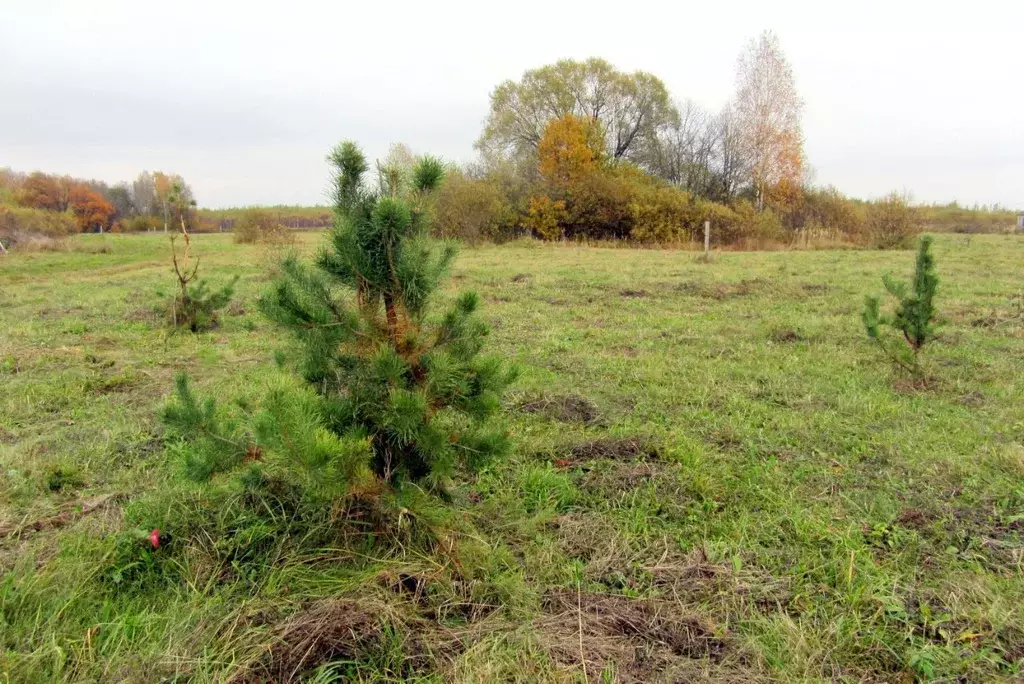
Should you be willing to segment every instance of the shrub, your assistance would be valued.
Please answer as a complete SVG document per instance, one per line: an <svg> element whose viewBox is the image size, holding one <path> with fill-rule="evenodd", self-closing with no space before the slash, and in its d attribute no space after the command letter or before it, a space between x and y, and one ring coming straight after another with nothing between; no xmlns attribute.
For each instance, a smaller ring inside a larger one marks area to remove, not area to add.
<svg viewBox="0 0 1024 684"><path fill-rule="evenodd" d="M547 240L555 240L565 238L564 225L566 218L566 206L564 200L553 200L545 195L530 198L528 210L522 221L522 225L526 230L530 231L539 238Z"/></svg>
<svg viewBox="0 0 1024 684"><path fill-rule="evenodd" d="M152 216L140 215L132 217L125 222L124 230L127 232L144 232L155 231L160 227L158 219Z"/></svg>
<svg viewBox="0 0 1024 684"><path fill-rule="evenodd" d="M934 258L931 253L932 237L924 236L920 241L916 259L914 278L910 286L887 275L883 277L884 288L898 301L893 316L882 316L878 297L868 296L862 317L868 337L877 343L884 353L899 366L916 374L920 373L919 354L924 346L935 337L936 315L934 300L938 284L938 277L935 272ZM893 344L885 340L881 329L883 325L889 326L900 333L906 345Z"/></svg>
<svg viewBox="0 0 1024 684"><path fill-rule="evenodd" d="M695 205L696 219L694 228L702 239L703 233L703 228L705 221L711 221L711 244L725 245L734 243L741 233L740 218L734 210L728 206L715 202L700 199Z"/></svg>
<svg viewBox="0 0 1024 684"><path fill-rule="evenodd" d="M263 209L253 208L244 211L242 215L235 224L233 231L234 242L242 244L253 244L257 243L274 244L289 244L294 242L294 235L289 229L282 225L272 213Z"/></svg>
<svg viewBox="0 0 1024 684"><path fill-rule="evenodd" d="M437 192L434 204L438 237L455 238L475 244L483 240L495 240L503 237L503 228L513 221L511 207L506 203L498 186L488 180L471 178L462 173L456 172L449 174Z"/></svg>
<svg viewBox="0 0 1024 684"><path fill-rule="evenodd" d="M920 226L916 210L910 206L906 198L898 193L893 193L868 205L866 215L866 224L871 244L880 249L899 249L908 247L913 237L920 232Z"/></svg>
<svg viewBox="0 0 1024 684"><path fill-rule="evenodd" d="M58 212L31 208L0 205L0 240L7 249L15 248L21 251L56 249L63 248L66 237L77 232L77 224L73 215L69 212Z"/></svg>
<svg viewBox="0 0 1024 684"><path fill-rule="evenodd" d="M814 237L841 237L857 242L864 238L865 226L865 218L862 206L842 195L837 189L831 187L822 189L809 189L804 192L802 208L802 226L805 230L820 232Z"/></svg>
<svg viewBox="0 0 1024 684"><path fill-rule="evenodd" d="M699 222L697 207L688 193L672 186L658 184L638 187L629 205L630 216L632 223L630 238L644 242L670 242L691 241L695 236L695 227Z"/></svg>

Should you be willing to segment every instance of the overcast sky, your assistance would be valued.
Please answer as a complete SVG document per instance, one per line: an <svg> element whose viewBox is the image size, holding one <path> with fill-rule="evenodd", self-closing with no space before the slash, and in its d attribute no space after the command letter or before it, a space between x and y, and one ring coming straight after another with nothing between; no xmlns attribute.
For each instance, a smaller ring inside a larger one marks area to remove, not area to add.
<svg viewBox="0 0 1024 684"><path fill-rule="evenodd" d="M325 202L327 148L342 138L357 139L370 156L382 156L393 140L458 161L470 161L494 85L561 58L604 57L623 70L648 70L661 78L676 99L689 98L717 110L733 93L736 61L747 40L770 28L778 34L806 103L804 126L807 153L818 184L833 184L851 196L872 197L899 189L924 202L998 203L1024 209L1024 1L926 2L673 2L559 3L555 1L473 2L190 2L0 0L0 165L115 181L129 179L143 169L181 172L203 206Z"/></svg>

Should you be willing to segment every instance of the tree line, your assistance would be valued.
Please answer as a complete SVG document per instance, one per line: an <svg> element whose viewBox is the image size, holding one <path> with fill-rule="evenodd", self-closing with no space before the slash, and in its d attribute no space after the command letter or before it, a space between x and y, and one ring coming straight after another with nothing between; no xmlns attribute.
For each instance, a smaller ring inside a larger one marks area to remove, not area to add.
<svg viewBox="0 0 1024 684"><path fill-rule="evenodd" d="M23 173L0 168L0 227L9 238L21 233L58 236L79 232L119 232L173 229L173 224L183 220L190 228L197 223L196 203L191 188L179 174L143 171L133 181L111 184L97 180L87 180L41 172Z"/></svg>
<svg viewBox="0 0 1024 684"><path fill-rule="evenodd" d="M440 229L447 235L467 239L508 239L523 235L547 239L620 239L661 244L690 242L702 234L704 223L710 220L715 244L755 247L776 244L847 242L882 247L905 246L926 222L931 229L953 217L952 209L922 211L897 192L871 203L850 199L834 188L815 187L810 181L801 124L803 105L792 70L775 35L767 31L747 45L737 62L735 96L718 112L707 111L691 100L674 101L662 80L647 72L624 73L603 59L566 60L525 72L519 80L501 82L491 94L489 112L476 146L480 159L452 173L436 198ZM1010 212L994 212L972 223L973 227L1012 224Z"/></svg>
<svg viewBox="0 0 1024 684"><path fill-rule="evenodd" d="M566 60L526 71L520 79L502 82L491 92L489 111L477 143L478 160L460 167L450 165L445 182L430 200L440 235L469 241L506 240L526 235L542 239L628 240L642 243L679 244L699 239L706 221L711 223L714 244L755 248L773 245L848 243L881 247L905 246L920 230L998 231L1014 225L1014 212L996 208L965 208L955 205L916 207L896 192L872 203L851 199L833 187L817 187L811 182L801 125L803 105L791 67L776 36L767 31L749 43L737 60L734 97L719 111L708 111L689 99L675 100L659 77L646 72L625 73L603 59ZM181 220L190 231L230 231L253 222L251 208L198 210L190 186L177 174L144 171L133 181L114 184L39 173L23 174L0 168L0 235L163 230ZM294 229L327 227L332 219L327 207L275 207L260 221ZM407 146L397 143L376 170L378 175L412 169L416 159Z"/></svg>

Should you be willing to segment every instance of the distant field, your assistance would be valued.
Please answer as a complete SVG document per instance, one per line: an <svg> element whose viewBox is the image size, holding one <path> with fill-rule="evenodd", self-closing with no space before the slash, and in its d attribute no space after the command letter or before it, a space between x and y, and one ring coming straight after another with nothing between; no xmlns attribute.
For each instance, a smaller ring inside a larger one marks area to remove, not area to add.
<svg viewBox="0 0 1024 684"><path fill-rule="evenodd" d="M254 309L273 257L264 248L234 245L229 235L199 235L192 241L204 275L214 284L239 274L237 304L212 333L170 335L153 308L172 293L166 239L148 236L78 236L71 252L0 256L0 681L247 681L256 663L284 657L303 615L333 642L312 639L302 670L317 681L911 681L915 680L1020 681L1024 668L1024 237L940 235L936 247L944 328L924 361L934 381L924 390L894 374L863 335L859 316L864 294L881 292L880 274L910 275L912 252L728 252L703 265L687 252L520 245L463 250L445 297L467 288L480 293L495 347L521 365L523 376L507 400L516 454L456 489L454 505L491 550L476 568L457 568L410 549L381 557L332 548L284 554L276 566L240 569L229 559L215 581L127 594L100 580L114 535L125 527L134 501L178 487L156 417L178 370L188 370L203 393L259 399L259 388L277 372L271 353L287 343ZM300 247L311 250L323 233L302 233Z"/></svg>

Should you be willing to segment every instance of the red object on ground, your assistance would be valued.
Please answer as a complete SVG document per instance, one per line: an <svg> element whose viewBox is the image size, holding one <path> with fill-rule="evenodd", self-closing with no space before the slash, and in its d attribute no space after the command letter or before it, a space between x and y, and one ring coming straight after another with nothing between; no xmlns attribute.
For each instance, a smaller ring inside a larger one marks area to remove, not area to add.
<svg viewBox="0 0 1024 684"><path fill-rule="evenodd" d="M159 548L160 544L160 533L159 529L155 529L149 534L149 539L154 549Z"/></svg>

